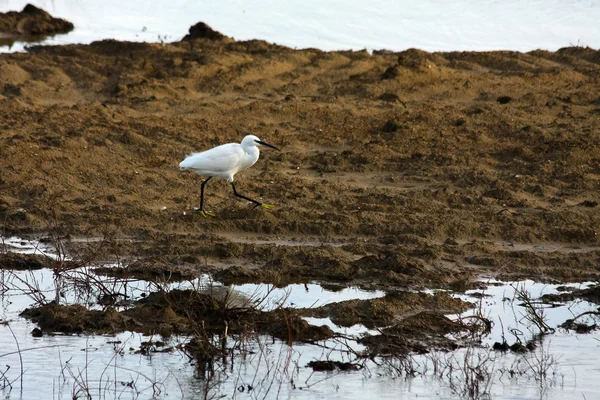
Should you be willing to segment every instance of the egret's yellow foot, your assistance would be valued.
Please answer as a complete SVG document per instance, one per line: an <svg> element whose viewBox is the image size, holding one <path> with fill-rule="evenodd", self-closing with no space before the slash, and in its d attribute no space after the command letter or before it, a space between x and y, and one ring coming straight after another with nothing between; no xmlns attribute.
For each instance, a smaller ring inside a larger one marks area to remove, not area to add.
<svg viewBox="0 0 600 400"><path fill-rule="evenodd" d="M261 207L265 209L272 209L276 206L269 204L263 204L265 203L261 204Z"/></svg>
<svg viewBox="0 0 600 400"><path fill-rule="evenodd" d="M194 208L193 211L198 213L204 217L205 218L209 217L207 216L215 217L216 215L214 212L210 211L208 211L202 210L198 208Z"/></svg>

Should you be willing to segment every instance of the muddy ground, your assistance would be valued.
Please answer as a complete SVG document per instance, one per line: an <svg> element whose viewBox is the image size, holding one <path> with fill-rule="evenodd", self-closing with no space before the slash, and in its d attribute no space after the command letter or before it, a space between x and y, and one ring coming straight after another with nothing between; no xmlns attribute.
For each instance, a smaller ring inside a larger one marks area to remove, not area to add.
<svg viewBox="0 0 600 400"><path fill-rule="evenodd" d="M575 46L557 51L429 53L414 49L392 52L296 50L256 40L240 43L198 24L183 41L165 44L129 43L108 40L85 45L31 48L27 54L0 54L0 222L3 234L72 239L67 246L82 258L131 263L130 276L178 274L186 279L207 272L224 282L320 282L385 289L390 287L468 289L482 276L506 279L530 278L545 281L596 280L600 274L599 222L600 178L600 51ZM206 187L206 202L216 216L205 218L191 210L199 205L200 175L179 172L178 164L188 153L239 140L251 132L282 150L265 149L255 167L236 176L238 191L276 207L266 210L233 196L229 183L214 178Z"/></svg>

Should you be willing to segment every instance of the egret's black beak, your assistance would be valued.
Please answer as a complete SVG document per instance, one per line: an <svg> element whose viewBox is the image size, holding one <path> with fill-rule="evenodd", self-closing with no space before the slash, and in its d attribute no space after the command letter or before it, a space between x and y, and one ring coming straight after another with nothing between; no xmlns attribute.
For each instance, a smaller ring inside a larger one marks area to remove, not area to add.
<svg viewBox="0 0 600 400"><path fill-rule="evenodd" d="M280 149L276 147L260 140L255 140L255 142L264 146L266 146L272 148L276 150L278 150Z"/></svg>

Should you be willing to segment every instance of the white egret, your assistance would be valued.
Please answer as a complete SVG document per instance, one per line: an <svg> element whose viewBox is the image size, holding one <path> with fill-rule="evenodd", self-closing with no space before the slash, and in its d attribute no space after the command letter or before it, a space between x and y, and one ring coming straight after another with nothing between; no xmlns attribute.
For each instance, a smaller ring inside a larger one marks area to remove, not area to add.
<svg viewBox="0 0 600 400"><path fill-rule="evenodd" d="M234 175L249 168L257 162L260 153L257 146L266 146L278 150L278 148L262 141L257 137L253 135L248 135L239 143L232 143L221 145L206 151L198 153L193 153L186 157L179 165L181 170L191 170L200 175L208 176L208 178L201 183L201 191L200 208L194 210L200 212L204 217L209 216L215 216L213 212L204 210L204 190L205 186L212 177L217 177L225 179L232 184L234 195L254 203L255 207L260 206L264 208L272 208L272 205L262 203L238 193L234 183Z"/></svg>

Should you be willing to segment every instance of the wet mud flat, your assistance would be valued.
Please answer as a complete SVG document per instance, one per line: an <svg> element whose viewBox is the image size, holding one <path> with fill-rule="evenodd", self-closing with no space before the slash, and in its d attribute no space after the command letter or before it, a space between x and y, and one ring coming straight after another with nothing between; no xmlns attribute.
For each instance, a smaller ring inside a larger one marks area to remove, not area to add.
<svg viewBox="0 0 600 400"><path fill-rule="evenodd" d="M107 41L56 47L32 46L26 54L0 54L0 225L4 239L14 235L24 239L2 241L2 263L16 289L35 299L20 310L45 336L56 331L72 334L118 334L125 331L162 339L186 337L170 349L189 355L204 378L217 376L224 359L264 353L268 342L294 354L294 344L322 346L296 369L363 372L385 366L389 375L427 375L433 360L414 363L414 355L469 350L489 332L493 315L465 314L481 308L490 279L562 286L589 282L564 298L520 297L525 310L577 300L592 292L600 271L599 223L600 149L600 52L591 48L572 47L553 52L428 53L414 49L398 52L296 50L260 41L238 42L199 23L181 42L159 44ZM256 166L235 177L240 192L276 206L273 210L256 209L232 195L229 184L215 179L206 188L206 202L217 217L205 218L191 210L199 205L200 177L181 173L176 167L186 154L228 142L238 142L250 132L282 149L263 152ZM539 357L545 338L569 319L574 319L559 329L595 338L593 297L584 314L545 326L535 315L531 335L499 338L482 346L496 352ZM489 393L489 386L459 386L445 388L462 395ZM292 390L299 381L278 375L279 382ZM43 297L36 285L41 279L52 284ZM532 379L531 369L506 369ZM471 291L481 292L479 297L460 297ZM34 255L14 255L28 247ZM69 291L89 295L69 299ZM351 287L358 296L343 298ZM327 358L332 349L345 355ZM476 374L466 382L482 382ZM308 303L315 292L324 294ZM482 369L481 376L496 377Z"/></svg>
<svg viewBox="0 0 600 400"><path fill-rule="evenodd" d="M0 215L5 235L51 232L67 237L100 237L112 245L89 251L105 251L106 261L120 257L167 270L181 267L221 274L218 279L262 282L324 280L351 284L459 287L480 274L511 279L530 278L563 281L592 280L598 276L599 124L598 50L574 47L548 52L429 53L412 49L400 53L296 50L260 41L238 42L199 24L183 41L161 44L102 41L88 45L34 46L26 53L0 55L0 140ZM206 187L207 208L218 216L206 219L191 210L199 205L199 176L178 171L177 164L190 152L240 140L248 132L280 147L282 151L263 151L257 165L236 177L239 192L277 206L273 210L253 209L251 204L233 196L229 184L216 178Z"/></svg>

